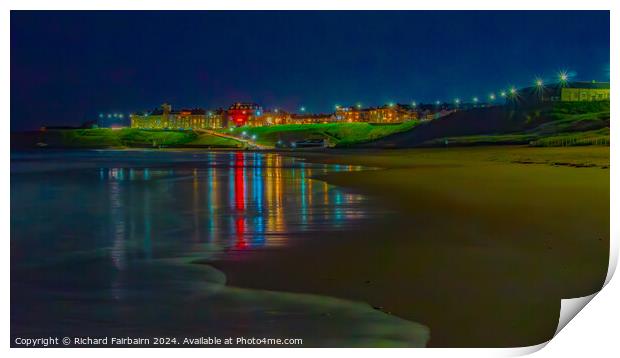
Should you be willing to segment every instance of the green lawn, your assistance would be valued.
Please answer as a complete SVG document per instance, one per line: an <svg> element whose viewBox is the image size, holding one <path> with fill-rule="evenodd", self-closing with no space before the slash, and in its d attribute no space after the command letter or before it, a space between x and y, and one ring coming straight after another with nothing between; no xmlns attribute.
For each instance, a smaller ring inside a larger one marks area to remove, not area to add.
<svg viewBox="0 0 620 358"><path fill-rule="evenodd" d="M240 142L233 139L226 138L213 135L205 134L201 134L195 139L186 144L189 145L202 146L219 147L242 147L243 143Z"/></svg>
<svg viewBox="0 0 620 358"><path fill-rule="evenodd" d="M353 144L371 141L387 135L411 129L419 123L417 121L405 122L407 123L389 125L385 124L353 123L302 124L293 124L257 127L241 127L231 130L221 130L227 133L237 136L241 136L244 131L248 137L255 135L257 144L271 146L275 146L280 140L284 143L307 139L322 138L327 140L332 146L343 147Z"/></svg>
<svg viewBox="0 0 620 358"><path fill-rule="evenodd" d="M59 131L61 145L72 147L148 147L192 145L199 146L228 147L238 147L240 143L234 140L206 134L200 134L193 131L149 130L131 128L115 129L99 128L101 129L87 129L65 130Z"/></svg>
<svg viewBox="0 0 620 358"><path fill-rule="evenodd" d="M243 143L234 139L221 137L200 132L167 130L149 130L132 128L114 129L99 128L101 129L83 129L50 131L48 138L52 137L52 132L60 136L60 142L62 146L87 148L92 147L146 147L173 146L198 146L236 148L244 147ZM324 138L333 146L344 147L352 144L370 141L391 134L413 128L418 122L413 122L391 125L385 125L362 123L297 124L257 127L242 127L231 130L225 129L219 130L223 133L240 137L244 131L248 137L255 135L257 144L269 146L275 146L279 140L285 143L312 138Z"/></svg>

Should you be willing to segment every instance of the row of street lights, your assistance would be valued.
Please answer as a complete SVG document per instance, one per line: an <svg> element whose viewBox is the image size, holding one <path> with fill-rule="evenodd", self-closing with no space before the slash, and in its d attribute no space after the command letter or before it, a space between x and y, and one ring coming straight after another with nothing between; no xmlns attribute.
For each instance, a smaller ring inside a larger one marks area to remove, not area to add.
<svg viewBox="0 0 620 358"><path fill-rule="evenodd" d="M507 90L502 90L498 93L501 98L514 97L518 96L518 91L516 87L512 86ZM569 75L567 71L561 71L557 73L557 79L560 86L564 86L568 83L569 79ZM545 84L544 80L540 77L535 77L534 84L538 91L544 89ZM490 102L494 102L497 98L496 93L490 93L488 97ZM480 97L475 96L471 99L474 104L480 103ZM455 98L454 103L459 106L463 101L459 98ZM418 102L414 101L410 104L413 108L417 108L417 103ZM434 105L438 106L442 104L442 101L436 100ZM341 106L337 104L335 107L336 111L341 108ZM359 103L355 106L359 109L363 106ZM391 103L386 104L390 107L393 107L395 103ZM304 112L306 107L300 107L301 111Z"/></svg>
<svg viewBox="0 0 620 358"><path fill-rule="evenodd" d="M120 113L110 113L106 114L102 113L99 113L99 118L101 119L106 118L110 119L115 118L122 119L124 118L124 114Z"/></svg>

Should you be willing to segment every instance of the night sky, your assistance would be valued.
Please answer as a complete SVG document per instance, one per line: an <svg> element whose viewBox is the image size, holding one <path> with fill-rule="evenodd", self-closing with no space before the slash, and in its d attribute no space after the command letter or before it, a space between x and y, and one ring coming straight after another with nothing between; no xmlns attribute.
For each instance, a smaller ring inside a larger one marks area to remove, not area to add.
<svg viewBox="0 0 620 358"><path fill-rule="evenodd" d="M127 113L155 108L165 101L176 107L219 108L238 101L253 101L269 108L277 107L295 112L301 105L311 112L332 112L335 105L378 105L390 102L407 103L482 97L512 85L519 87L531 85L537 75L551 82L558 71L567 70L578 80L609 81L610 41L609 12L434 12L412 11L386 12L198 12L39 12L11 11L11 131L35 129L43 125L76 125L108 112Z"/></svg>

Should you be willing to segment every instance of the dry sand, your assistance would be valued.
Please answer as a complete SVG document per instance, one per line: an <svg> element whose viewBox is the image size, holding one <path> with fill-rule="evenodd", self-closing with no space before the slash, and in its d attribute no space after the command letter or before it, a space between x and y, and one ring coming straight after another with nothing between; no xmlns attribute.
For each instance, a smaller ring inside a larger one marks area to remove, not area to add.
<svg viewBox="0 0 620 358"><path fill-rule="evenodd" d="M533 345L551 339L557 325L561 298L587 295L601 289L607 271L609 251L609 147L543 148L513 147L478 147L472 148L344 151L296 153L310 161L373 166L383 169L357 172L335 173L318 179L371 196L394 213L378 224L367 224L358 231L307 240L284 251L263 252L245 261L217 262L216 266L226 272L230 286L319 294L367 302L379 309L408 320L422 323L431 329L430 347L500 347Z"/></svg>

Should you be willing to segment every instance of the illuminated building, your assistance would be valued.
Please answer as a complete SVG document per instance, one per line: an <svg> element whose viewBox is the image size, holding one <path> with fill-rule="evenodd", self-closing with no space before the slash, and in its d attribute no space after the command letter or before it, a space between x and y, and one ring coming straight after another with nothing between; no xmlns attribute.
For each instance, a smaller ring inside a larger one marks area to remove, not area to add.
<svg viewBox="0 0 620 358"><path fill-rule="evenodd" d="M260 125L260 119L262 116L262 108L258 104L252 103L236 103L231 105L227 111L228 122L228 126L234 126L238 127L243 126L255 126Z"/></svg>
<svg viewBox="0 0 620 358"><path fill-rule="evenodd" d="M603 101L610 100L610 86L609 82L605 83L594 82L570 82L561 87L560 100L564 102L567 101L573 102L594 101Z"/></svg>
<svg viewBox="0 0 620 358"><path fill-rule="evenodd" d="M507 102L533 103L542 102L553 102L557 101L568 102L577 102L608 101L610 98L610 82L593 82L561 82L547 86L543 84L525 88L515 91L515 94L507 97Z"/></svg>
<svg viewBox="0 0 620 358"><path fill-rule="evenodd" d="M197 108L191 109L172 110L171 105L165 103L160 108L144 114L137 113L130 116L131 124L131 128L156 129L177 129L182 130L189 129L208 128L206 110Z"/></svg>
<svg viewBox="0 0 620 358"><path fill-rule="evenodd" d="M394 105L384 105L384 106L367 109L369 113L368 117L368 121L372 123L402 123L407 121L412 120L418 119L418 112L412 107L408 105L396 104Z"/></svg>
<svg viewBox="0 0 620 358"><path fill-rule="evenodd" d="M292 117L291 113L281 110L274 109L274 110L265 111L258 116L256 122L255 120L256 125L276 125L287 124L292 123L291 118Z"/></svg>
<svg viewBox="0 0 620 358"><path fill-rule="evenodd" d="M223 128L227 126L227 119L226 112L222 109L218 109L216 110L207 112L207 128L212 128L214 129Z"/></svg>
<svg viewBox="0 0 620 358"><path fill-rule="evenodd" d="M412 106L399 104L392 105L386 105L379 107L366 108L352 107L344 107L340 106L336 108L335 116L337 117L338 121L352 123L357 122L380 123L400 123L411 120L418 119L418 113Z"/></svg>
<svg viewBox="0 0 620 358"><path fill-rule="evenodd" d="M339 121L344 122L350 123L355 122L369 122L369 113L367 109L362 109L355 107L345 107L337 106L335 114Z"/></svg>
<svg viewBox="0 0 620 358"><path fill-rule="evenodd" d="M302 114L295 114L291 115L291 123L300 124L306 124L327 123L340 122L336 115L332 114L308 114L304 113Z"/></svg>

